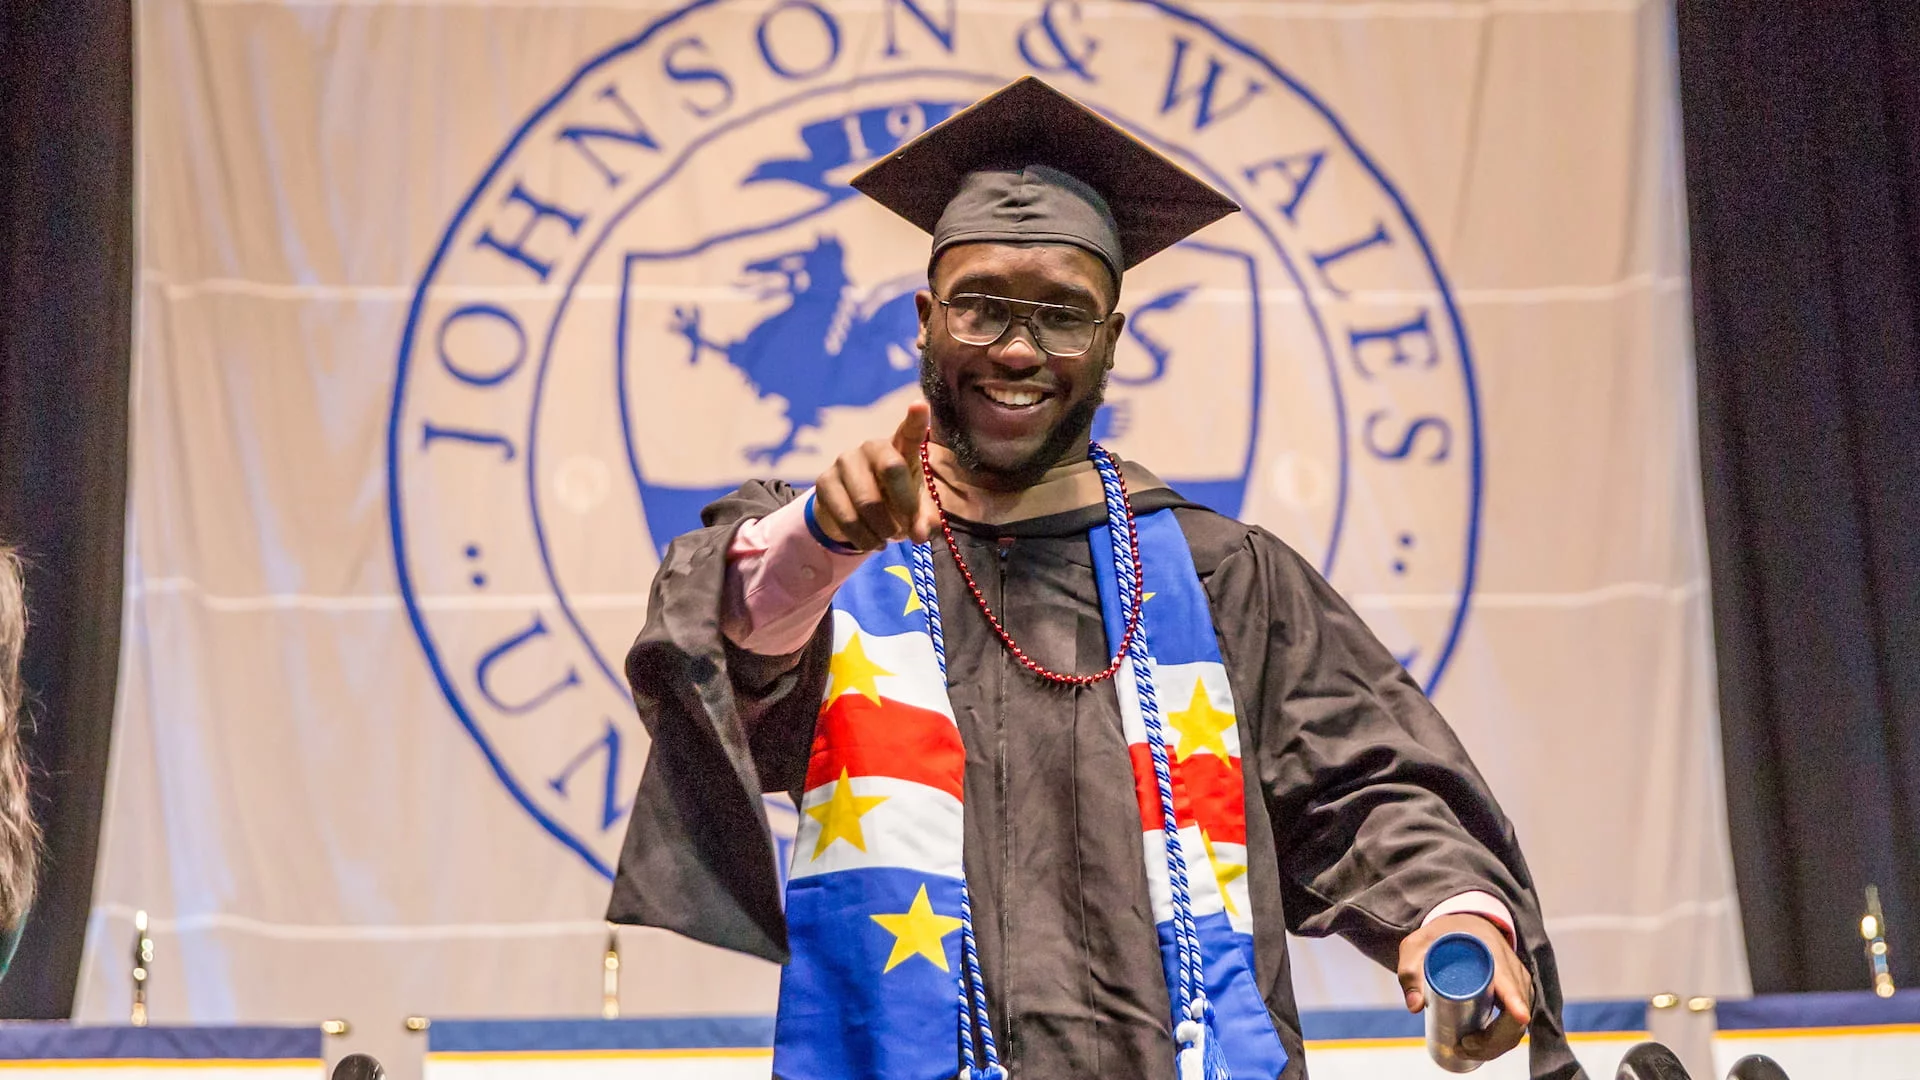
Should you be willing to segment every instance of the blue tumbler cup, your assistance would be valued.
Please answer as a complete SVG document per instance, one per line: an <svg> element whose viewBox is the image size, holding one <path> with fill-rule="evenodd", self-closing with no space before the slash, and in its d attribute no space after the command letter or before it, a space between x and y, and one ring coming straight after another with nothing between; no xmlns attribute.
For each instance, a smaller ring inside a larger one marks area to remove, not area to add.
<svg viewBox="0 0 1920 1080"><path fill-rule="evenodd" d="M1492 987L1495 965L1492 951L1474 935L1456 932L1442 936L1429 947L1424 963L1426 1039L1429 1055L1443 1070L1466 1074L1483 1063L1461 1055L1459 1044L1465 1036L1485 1029L1499 1013Z"/></svg>

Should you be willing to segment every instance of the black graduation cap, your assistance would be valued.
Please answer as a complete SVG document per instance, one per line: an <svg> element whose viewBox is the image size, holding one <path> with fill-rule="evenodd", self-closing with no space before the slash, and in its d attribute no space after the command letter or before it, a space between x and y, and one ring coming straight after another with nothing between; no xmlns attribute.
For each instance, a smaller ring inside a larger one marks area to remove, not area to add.
<svg viewBox="0 0 1920 1080"><path fill-rule="evenodd" d="M850 184L933 236L933 257L953 244L984 241L1072 243L1100 257L1115 275L1240 208L1234 202L1104 118L1035 77L1026 76L993 93L923 133L854 177Z"/></svg>

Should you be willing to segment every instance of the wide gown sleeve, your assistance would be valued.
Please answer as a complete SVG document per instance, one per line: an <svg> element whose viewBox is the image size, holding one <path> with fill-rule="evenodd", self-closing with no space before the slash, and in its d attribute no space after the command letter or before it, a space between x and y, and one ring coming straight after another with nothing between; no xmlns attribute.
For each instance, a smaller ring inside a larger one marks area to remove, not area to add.
<svg viewBox="0 0 1920 1080"><path fill-rule="evenodd" d="M666 928L706 943L784 963L788 948L774 849L763 807L762 792L797 790L802 784L831 641L825 624L798 653L770 658L744 652L728 642L720 627L728 548L740 522L763 516L797 496L787 484L750 482L703 511L704 527L672 541L654 580L646 623L628 655L626 671L640 718L652 739L615 877L607 918L613 922Z"/></svg>
<svg viewBox="0 0 1920 1080"><path fill-rule="evenodd" d="M1341 935L1389 970L1397 966L1398 946L1442 900L1470 890L1483 890L1505 901L1513 913L1520 955L1535 976L1536 1000L1530 1032L1533 1077L1563 1080L1581 1075L1561 1031L1558 974L1531 879L1511 825L1454 734L1412 678L1337 593L1293 551L1271 536L1257 531L1250 540L1267 610L1267 653L1261 697L1265 709L1256 732L1258 780L1274 831L1288 929L1305 936Z"/></svg>

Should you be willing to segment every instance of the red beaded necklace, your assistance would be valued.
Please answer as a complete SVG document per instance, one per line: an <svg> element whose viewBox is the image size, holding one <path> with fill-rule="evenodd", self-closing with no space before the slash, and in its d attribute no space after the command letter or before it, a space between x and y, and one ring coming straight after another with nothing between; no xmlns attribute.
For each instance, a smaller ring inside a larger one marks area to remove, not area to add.
<svg viewBox="0 0 1920 1080"><path fill-rule="evenodd" d="M920 453L925 485L938 512L946 544L974 600L998 638L1020 664L1033 674L1045 680L1066 685L1083 686L1095 684L1113 677L1125 660L1131 643L1140 625L1142 598L1140 590L1135 589L1122 639L1112 660L1103 671L1088 676L1057 673L1032 660L1013 639L992 611L961 553L937 489L929 454L930 438L922 441ZM1127 537L1138 580L1143 580L1137 529L1124 477L1116 466L1115 471L1124 508Z"/></svg>

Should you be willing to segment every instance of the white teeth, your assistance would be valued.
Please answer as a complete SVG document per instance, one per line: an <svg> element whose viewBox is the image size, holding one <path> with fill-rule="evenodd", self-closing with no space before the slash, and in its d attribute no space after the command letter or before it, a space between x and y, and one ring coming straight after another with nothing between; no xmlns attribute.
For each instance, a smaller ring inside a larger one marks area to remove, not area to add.
<svg viewBox="0 0 1920 1080"><path fill-rule="evenodd" d="M1023 407L1038 404L1045 396L1038 391L1021 391L987 388L983 388L986 395L999 404L1017 407Z"/></svg>

